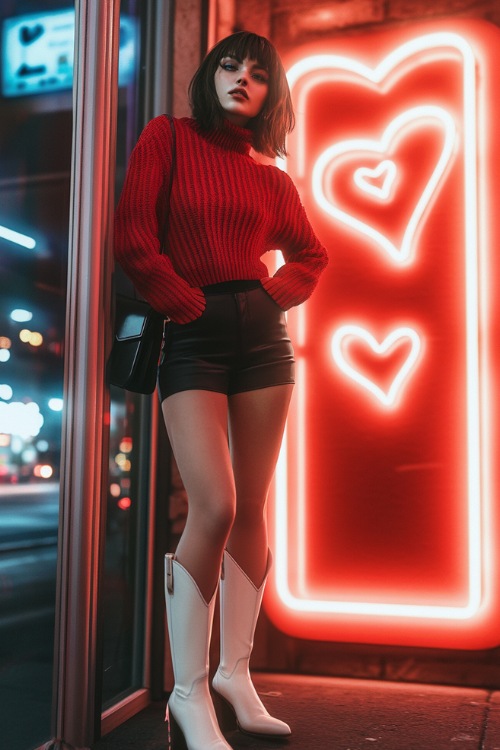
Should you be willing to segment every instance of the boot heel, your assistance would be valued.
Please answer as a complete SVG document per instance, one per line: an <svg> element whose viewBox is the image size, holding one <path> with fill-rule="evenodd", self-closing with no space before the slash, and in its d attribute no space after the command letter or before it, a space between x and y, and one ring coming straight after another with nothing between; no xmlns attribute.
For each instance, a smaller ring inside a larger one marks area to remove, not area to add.
<svg viewBox="0 0 500 750"><path fill-rule="evenodd" d="M174 718L172 712L167 708L166 720L168 727L168 750L189 750L182 730Z"/></svg>
<svg viewBox="0 0 500 750"><path fill-rule="evenodd" d="M225 733L234 731L238 728L236 715L230 703L223 698L217 691L211 690L212 698L218 722L222 732Z"/></svg>

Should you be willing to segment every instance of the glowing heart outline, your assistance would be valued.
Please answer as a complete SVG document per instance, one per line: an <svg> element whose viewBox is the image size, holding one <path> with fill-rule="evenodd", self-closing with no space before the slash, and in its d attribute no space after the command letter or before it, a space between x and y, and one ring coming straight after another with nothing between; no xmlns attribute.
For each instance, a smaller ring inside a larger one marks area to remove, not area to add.
<svg viewBox="0 0 500 750"><path fill-rule="evenodd" d="M355 170L353 177L354 181L358 188L384 201L388 199L394 184L397 172L396 164L391 160L387 159L381 161L375 168L361 167ZM372 183L368 180L375 180L383 176L381 186Z"/></svg>
<svg viewBox="0 0 500 750"><path fill-rule="evenodd" d="M389 623L421 622L428 623L440 622L448 628L452 622L475 622L483 606L483 579L489 571L484 566L483 539L482 534L484 513L481 480L479 380L477 345L477 324L478 304L477 289L478 235L477 126L476 122L478 101L476 90L478 72L483 69L482 57L476 60L475 51L467 39L457 33L439 30L413 38L392 50L376 67L370 67L356 58L326 53L309 55L295 63L288 69L287 76L293 97L298 83L302 86L295 100L298 139L295 166L298 180L304 180L306 173L306 131L304 125L308 110L307 95L320 81L349 77L385 91L391 87L389 75L399 80L407 68L417 65L420 58L437 61L455 59L458 53L463 63L463 115L464 211L467 322L468 340L467 374L468 451L467 462L469 479L467 501L469 524L467 559L469 576L465 602L457 606L454 591L451 600L436 604L434 600L424 600L416 604L394 602L385 598L347 601L339 598L335 589L319 596L308 588L304 572L311 550L307 522L299 523L297 537L290 538L290 515L295 509L301 519L308 519L309 508L305 486L307 467L305 458L297 479L298 486L296 503L290 501L289 480L290 461L285 441L280 457L273 514L275 526L275 563L273 577L277 601L287 615L298 616L310 625L318 615L333 624L337 632L340 617L368 617L382 623L386 617ZM303 446L308 415L305 394L299 390L297 444ZM307 305L297 308L299 334L305 340ZM305 563L298 566L298 575L293 576L290 560L293 555ZM288 173L287 158L276 160L279 167Z"/></svg>
<svg viewBox="0 0 500 750"><path fill-rule="evenodd" d="M405 111L392 120L384 132L380 140L366 139L351 139L334 144L325 150L317 159L312 170L312 189L314 197L318 204L327 214L362 233L371 239L385 251L393 262L402 265L408 264L412 259L413 239L423 215L426 211L453 154L456 140L456 127L452 116L443 108L432 105L423 105ZM383 234L366 223L338 207L328 199L323 190L324 174L327 168L337 157L350 152L371 152L382 155L386 154L396 134L408 125L414 125L425 119L436 119L444 125L445 137L442 151L434 169L413 211L407 226L399 249Z"/></svg>
<svg viewBox="0 0 500 750"><path fill-rule="evenodd" d="M390 80L392 75L397 82L403 73L402 66L411 67L412 59L422 55L428 60L439 51L446 49L450 57L455 55L457 51L461 54L464 65L464 91L465 99L463 113L464 146L467 196L475 189L475 161L477 136L476 131L476 61L474 52L468 41L456 33L438 31L415 38L394 49L373 68L356 59L334 54L313 54L293 65L287 72L287 78L293 98L295 86L304 76L308 77L307 83L303 84L296 102L296 130L301 134L305 133L304 123L308 109L307 100L309 93L318 83L318 78L323 81L338 78L342 80L349 76L360 79L362 84L378 88L382 94L392 87ZM298 140L296 157L298 178L303 178L306 170L306 147L304 135ZM287 158L278 158L277 165L287 172ZM444 59L440 53L437 59Z"/></svg>
<svg viewBox="0 0 500 750"><path fill-rule="evenodd" d="M394 404L401 388L417 361L421 350L421 343L420 338L414 329L405 326L392 330L381 343L368 331L360 326L352 324L347 324L336 330L331 341L331 350L333 359L341 371L375 396L384 405L389 407ZM409 339L411 344L410 353L394 378L387 392L367 377L361 373L347 361L342 350L343 340L349 336L363 340L375 354L381 355L387 353L393 345L404 339Z"/></svg>

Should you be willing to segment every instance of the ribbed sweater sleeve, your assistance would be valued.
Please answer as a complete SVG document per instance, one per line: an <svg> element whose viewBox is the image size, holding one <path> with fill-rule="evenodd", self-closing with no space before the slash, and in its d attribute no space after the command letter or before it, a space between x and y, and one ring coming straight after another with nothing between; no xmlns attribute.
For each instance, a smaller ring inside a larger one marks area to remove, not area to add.
<svg viewBox="0 0 500 750"><path fill-rule="evenodd" d="M312 293L318 282L321 273L327 265L328 260L326 251L316 236L307 216L295 186L288 175L275 167L269 167L277 173L280 186L276 199L275 230L272 236L272 241L276 247L282 250L285 262L272 277L268 277L261 280L262 285L282 309L286 310L305 301Z"/></svg>
<svg viewBox="0 0 500 750"><path fill-rule="evenodd" d="M158 216L161 216L172 165L172 139L170 129L158 129L158 118L145 127L131 155L125 181L115 215L114 250L115 257L134 284L138 292L158 311L178 323L185 323L200 316L205 306L205 298L200 289L191 287L174 269L170 257L165 253L160 253L159 226Z"/></svg>

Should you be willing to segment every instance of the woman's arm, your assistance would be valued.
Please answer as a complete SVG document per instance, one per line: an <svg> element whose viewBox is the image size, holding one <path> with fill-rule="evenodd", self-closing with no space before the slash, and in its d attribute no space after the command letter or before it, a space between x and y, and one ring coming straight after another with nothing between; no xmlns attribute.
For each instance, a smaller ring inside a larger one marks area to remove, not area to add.
<svg viewBox="0 0 500 750"><path fill-rule="evenodd" d="M205 298L200 289L191 288L187 282L175 272L171 261L166 252L160 253L158 210L165 198L172 162L172 134L167 120L164 116L153 119L144 129L131 155L123 188L115 216L114 252L115 258L132 281L138 292L157 310L177 323L185 323L200 316L205 306Z"/></svg>
<svg viewBox="0 0 500 750"><path fill-rule="evenodd" d="M328 261L327 252L316 236L303 207L296 189L291 179L282 170L277 170L279 174L280 188L280 197L276 204L275 231L272 238L273 245L282 250L285 262L273 277L263 278L262 283L264 287L282 309L286 310L305 301L312 293Z"/></svg>

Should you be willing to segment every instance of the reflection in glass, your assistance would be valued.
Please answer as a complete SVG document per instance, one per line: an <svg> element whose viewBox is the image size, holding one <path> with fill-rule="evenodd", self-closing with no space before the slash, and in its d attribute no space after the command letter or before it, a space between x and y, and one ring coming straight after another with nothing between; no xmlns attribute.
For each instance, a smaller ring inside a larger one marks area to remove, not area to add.
<svg viewBox="0 0 500 750"><path fill-rule="evenodd" d="M103 655L102 694L103 710L143 685L146 554L148 503L149 399L112 387L111 394L106 542L102 591ZM141 120L139 82L139 51L136 47L134 74L128 85L119 91L116 179L116 195L119 195L130 153L137 139ZM121 54L119 62L119 74L120 80L126 65L130 67L130 39L122 27L120 40ZM121 8L130 22L128 29L137 32L145 19L134 13L137 3L122 3ZM115 275L115 289L125 294L134 294L131 285L117 267Z"/></svg>
<svg viewBox="0 0 500 750"><path fill-rule="evenodd" d="M1 92L3 97L12 97L51 92L72 88L73 77L75 10L70 8L65 9L22 14L6 19L3 24L2 43L2 67ZM122 15L120 21L120 57L119 86L125 86L132 82L135 70L137 47L137 27L135 19Z"/></svg>
<svg viewBox="0 0 500 750"><path fill-rule="evenodd" d="M137 396L112 387L110 444L105 562L102 599L103 617L103 709L135 690L142 687L144 591L147 500L140 472L142 448L148 437L143 434L145 420L140 418L142 409Z"/></svg>
<svg viewBox="0 0 500 750"><path fill-rule="evenodd" d="M8 97L2 88L0 101L0 276L3 285L0 300L0 725L2 729L2 745L11 750L29 750L50 737L55 593L59 497L61 430L61 411L63 396L63 355L71 156L72 112L71 92L42 92L36 96ZM4 43L10 16L22 14L32 2L1 3L0 16L0 56L4 72L11 58L11 48ZM35 42L35 34L41 37L40 29L26 21L19 29L19 46L28 51ZM52 9L69 7L68 1L51 2Z"/></svg>
<svg viewBox="0 0 500 750"><path fill-rule="evenodd" d="M31 750L49 739L51 728L53 653L62 415L63 411L64 352L72 126L72 64L74 25L74 4L67 0L47 0L41 4L25 0L6 0L0 4L0 524L0 745L11 750ZM136 543L129 544L131 528L136 535L136 501L132 445L123 440L134 427L138 411L119 393L113 405L112 443L116 439L114 456L123 455L111 468L106 587L114 592L114 620L107 620L107 642L120 652L111 662L117 665L125 654L129 660L110 694L121 690L124 681L131 685L129 648L140 629L128 624L131 616L124 581L131 580ZM128 10L134 3L122 2L120 49L122 115L137 85L138 21ZM119 486L120 496L111 495ZM134 583L133 596L139 595ZM124 151L123 136L119 151Z"/></svg>

